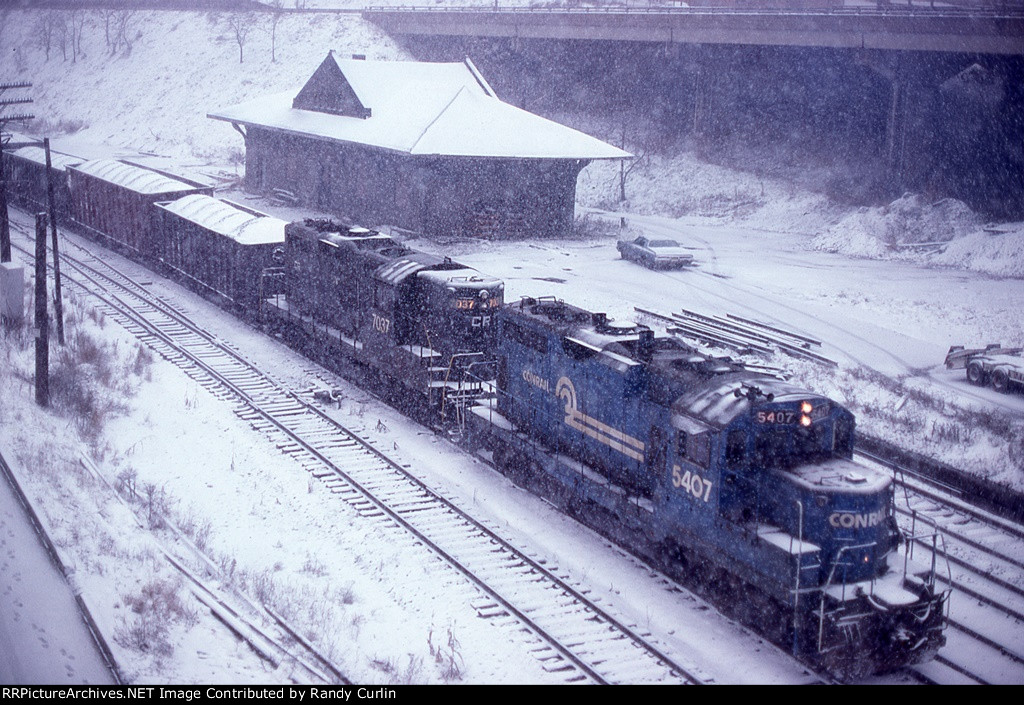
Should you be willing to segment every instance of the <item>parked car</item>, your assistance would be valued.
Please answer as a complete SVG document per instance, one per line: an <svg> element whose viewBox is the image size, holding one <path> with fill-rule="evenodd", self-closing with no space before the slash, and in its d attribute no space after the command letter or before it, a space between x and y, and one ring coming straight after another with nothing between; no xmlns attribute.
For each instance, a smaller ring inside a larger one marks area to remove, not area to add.
<svg viewBox="0 0 1024 705"><path fill-rule="evenodd" d="M641 236L631 241L618 241L617 247L623 259L631 260L652 269L679 268L693 264L693 256L682 248L677 241L670 239L653 239Z"/></svg>

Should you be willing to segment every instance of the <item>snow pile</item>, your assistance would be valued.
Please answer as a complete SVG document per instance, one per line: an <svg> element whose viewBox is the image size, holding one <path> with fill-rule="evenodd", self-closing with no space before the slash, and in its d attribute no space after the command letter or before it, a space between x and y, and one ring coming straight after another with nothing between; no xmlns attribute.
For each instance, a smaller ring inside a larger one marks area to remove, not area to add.
<svg viewBox="0 0 1024 705"><path fill-rule="evenodd" d="M813 246L818 250L874 259L898 259L971 270L999 276L1024 278L1024 223L1010 224L999 228L983 227L981 219L962 202L948 198L929 204L918 194L907 194L883 207L861 208L849 214L813 240Z"/></svg>
<svg viewBox="0 0 1024 705"><path fill-rule="evenodd" d="M973 270L997 276L1024 279L1024 222L1003 225L997 229L978 230L951 242L944 251L932 257L932 262L940 265Z"/></svg>
<svg viewBox="0 0 1024 705"><path fill-rule="evenodd" d="M884 207L861 208L847 216L827 231L815 239L814 244L817 249L854 255L878 257L892 249L915 245L930 245L948 242L969 232L980 226L980 219L963 203L954 199L943 199L933 204L926 203L920 195L908 193Z"/></svg>
<svg viewBox="0 0 1024 705"><path fill-rule="evenodd" d="M796 189L787 181L706 163L689 151L680 151L674 154L645 155L626 178L626 202L620 201L620 165L616 162L594 162L580 174L577 191L578 204L587 207L649 215L707 218L759 228L766 227L779 231L799 233L818 233L838 218L839 208L823 195Z"/></svg>

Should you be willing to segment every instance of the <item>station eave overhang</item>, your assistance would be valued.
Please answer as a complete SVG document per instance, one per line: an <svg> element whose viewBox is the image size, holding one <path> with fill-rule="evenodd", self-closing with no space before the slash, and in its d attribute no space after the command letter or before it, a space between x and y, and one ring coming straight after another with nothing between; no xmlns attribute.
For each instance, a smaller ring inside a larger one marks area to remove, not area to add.
<svg viewBox="0 0 1024 705"><path fill-rule="evenodd" d="M620 149L620 155L535 155L487 154L483 153L471 154L444 152L420 152L393 146L355 140L291 128L286 126L264 123L228 114L208 113L207 118L230 123L237 129L243 125L246 129L255 128L260 130L332 144L356 145L368 149L377 150L410 158L442 158L447 159L529 161L578 162L604 161L622 159L631 159L635 156Z"/></svg>

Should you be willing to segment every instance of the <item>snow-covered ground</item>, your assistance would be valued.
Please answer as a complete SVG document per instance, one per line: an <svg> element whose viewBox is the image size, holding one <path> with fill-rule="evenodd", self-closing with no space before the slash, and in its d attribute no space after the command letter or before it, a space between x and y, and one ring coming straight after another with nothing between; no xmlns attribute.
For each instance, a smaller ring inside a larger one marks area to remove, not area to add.
<svg viewBox="0 0 1024 705"><path fill-rule="evenodd" d="M98 382L93 394L116 402L83 427L32 404L30 333L3 338L0 371L0 447L40 502L85 594L109 597L95 611L129 677L136 682L259 682L287 680L290 671L269 669L191 601L186 587L162 558L157 540L172 541L169 533L138 528L122 503L78 461L86 454L113 485L134 485L207 550L224 580L260 594L305 627L354 680L370 682L553 682L515 637L474 616L468 592L431 559L411 554L385 528L366 522L282 456L201 387L145 352L80 301L70 326L111 347L112 372L77 371ZM617 165L591 164L579 182L579 234L558 242L413 241L505 279L508 296L551 295L621 318L635 318L633 307L748 316L819 339L839 370L777 359L794 377L850 405L862 429L1020 489L1024 486L1024 398L974 388L941 364L949 345L1024 344L1024 224L987 226L956 202L929 203L912 194L886 206L850 210L785 182L706 164L682 148L651 159L629 178L627 203L617 203ZM229 125L205 118L207 111L302 85L329 49L381 59L408 58L394 42L356 16L287 16L278 27L277 62L271 62L269 34L250 34L244 64L222 21L198 13L137 13L131 52L108 55L102 25L86 25L82 55L73 63L54 46L47 62L34 27L43 13L12 11L0 15L0 80L32 80L33 111L62 150L86 156L142 153L161 166L230 181L241 170L242 141ZM757 662L728 663L748 637L730 622L660 589L634 562L486 469L482 464L359 391L331 380L345 392L338 416L402 462L414 461L430 482L594 590L640 625L654 624L691 663L727 682L795 682L802 670L765 645ZM308 371L311 366L188 294L158 280L153 285L300 391L323 383ZM697 266L680 272L653 273L616 258L615 239L642 232L677 237L696 256ZM144 601L162 617L162 628L142 621ZM234 191L231 197L273 210L273 205Z"/></svg>

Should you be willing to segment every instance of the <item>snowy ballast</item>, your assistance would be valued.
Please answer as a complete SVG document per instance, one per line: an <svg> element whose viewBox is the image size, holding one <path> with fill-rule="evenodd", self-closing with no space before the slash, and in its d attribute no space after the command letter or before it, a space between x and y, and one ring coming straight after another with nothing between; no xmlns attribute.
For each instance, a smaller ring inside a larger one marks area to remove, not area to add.
<svg viewBox="0 0 1024 705"><path fill-rule="evenodd" d="M336 59L332 51L301 90L269 96L210 113L209 118L311 137L363 145L419 156L453 156L522 159L589 160L629 158L631 154L585 134L498 100L490 86L468 58L463 63L387 62Z"/></svg>

